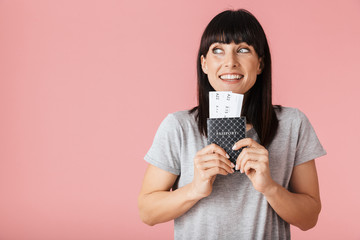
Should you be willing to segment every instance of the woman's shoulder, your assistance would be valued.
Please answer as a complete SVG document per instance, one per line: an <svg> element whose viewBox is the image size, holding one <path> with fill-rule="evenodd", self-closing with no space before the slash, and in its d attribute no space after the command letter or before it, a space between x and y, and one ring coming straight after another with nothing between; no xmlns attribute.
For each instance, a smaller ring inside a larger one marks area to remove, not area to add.
<svg viewBox="0 0 360 240"><path fill-rule="evenodd" d="M307 117L305 115L301 110L297 109L299 108L290 107L278 106L274 106L275 112L277 117L279 121L290 121L288 120L296 121L300 121Z"/></svg>
<svg viewBox="0 0 360 240"><path fill-rule="evenodd" d="M195 123L195 113L188 110L180 110L182 111L178 111L170 113L169 113L163 121L164 124L174 127L187 128Z"/></svg>
<svg viewBox="0 0 360 240"><path fill-rule="evenodd" d="M195 115L194 113L190 113L189 110L183 110L174 112L168 114L167 118L171 118L181 124L184 123L186 123L194 120L195 119Z"/></svg>
<svg viewBox="0 0 360 240"><path fill-rule="evenodd" d="M188 110L182 110L178 111L170 113L168 114L170 115L176 119L180 121L183 120L187 120L194 117L194 113L190 113L190 111Z"/></svg>
<svg viewBox="0 0 360 240"><path fill-rule="evenodd" d="M275 112L279 122L295 122L300 122L307 118L303 112L297 108L291 107L278 106L274 106Z"/></svg>

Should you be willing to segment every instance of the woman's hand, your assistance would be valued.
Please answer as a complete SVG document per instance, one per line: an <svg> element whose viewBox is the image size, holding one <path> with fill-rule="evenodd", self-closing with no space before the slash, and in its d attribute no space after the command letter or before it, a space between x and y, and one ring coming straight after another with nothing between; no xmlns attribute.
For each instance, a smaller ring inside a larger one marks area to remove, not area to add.
<svg viewBox="0 0 360 240"><path fill-rule="evenodd" d="M239 141L234 145L233 150L237 150L244 147L238 157L236 163L236 170L240 170L241 173L245 173L251 181L255 189L260 192L264 194L266 191L272 189L270 188L276 184L272 179L270 173L268 152L266 148L261 145L254 140L250 138L246 138Z"/></svg>
<svg viewBox="0 0 360 240"><path fill-rule="evenodd" d="M195 197L199 199L206 197L210 195L212 191L212 186L217 174L226 175L234 172L234 164L230 162L228 154L226 153L224 149L215 144L211 144L198 151L194 159L194 177L192 183L192 191Z"/></svg>

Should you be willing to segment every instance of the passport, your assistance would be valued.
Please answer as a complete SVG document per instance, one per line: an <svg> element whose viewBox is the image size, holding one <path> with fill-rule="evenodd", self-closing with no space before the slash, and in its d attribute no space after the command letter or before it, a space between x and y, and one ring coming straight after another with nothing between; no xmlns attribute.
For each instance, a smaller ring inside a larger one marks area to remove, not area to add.
<svg viewBox="0 0 360 240"><path fill-rule="evenodd" d="M238 141L246 137L246 117L237 117L233 118L207 118L207 132L208 136L207 141L208 145L214 143L223 148L230 157L229 159L232 163L236 164L236 160L238 156L242 150L242 148L238 150L232 150L233 145Z"/></svg>

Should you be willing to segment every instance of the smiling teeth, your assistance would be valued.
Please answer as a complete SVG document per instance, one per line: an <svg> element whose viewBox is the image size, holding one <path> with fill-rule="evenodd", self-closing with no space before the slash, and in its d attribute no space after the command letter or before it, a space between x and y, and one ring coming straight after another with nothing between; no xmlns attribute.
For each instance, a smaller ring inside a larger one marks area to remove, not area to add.
<svg viewBox="0 0 360 240"><path fill-rule="evenodd" d="M221 79L232 80L237 80L242 78L242 75L237 75L227 74L229 75L224 75L220 76Z"/></svg>

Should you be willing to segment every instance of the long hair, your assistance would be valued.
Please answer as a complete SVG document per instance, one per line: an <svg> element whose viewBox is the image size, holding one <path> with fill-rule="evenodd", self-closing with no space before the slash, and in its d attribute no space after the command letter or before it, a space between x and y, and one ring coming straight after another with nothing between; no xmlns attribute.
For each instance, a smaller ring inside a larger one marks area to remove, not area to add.
<svg viewBox="0 0 360 240"><path fill-rule="evenodd" d="M272 106L272 94L271 59L270 52L266 36L262 27L255 17L249 11L242 9L237 10L228 10L219 14L212 19L204 31L201 40L197 58L197 77L198 99L198 105L188 112L195 113L195 118L197 122L199 131L202 135L207 136L207 119L209 116L209 99L208 97L209 91L215 91L210 84L207 76L203 71L201 65L201 55L206 56L210 46L216 42L229 44L233 42L237 44L244 42L252 46L262 61L263 66L262 71L257 77L255 84L249 91L244 94L244 101L241 115L246 117L247 123L252 124L258 135L262 145L266 146L270 144L275 135L278 125L278 120L276 116L274 108L277 107L281 109L281 106Z"/></svg>

